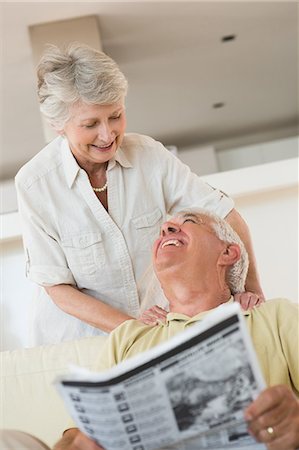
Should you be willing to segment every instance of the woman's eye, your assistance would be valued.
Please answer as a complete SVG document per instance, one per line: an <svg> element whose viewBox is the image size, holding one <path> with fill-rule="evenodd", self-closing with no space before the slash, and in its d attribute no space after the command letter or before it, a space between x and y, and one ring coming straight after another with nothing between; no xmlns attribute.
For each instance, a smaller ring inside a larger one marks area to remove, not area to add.
<svg viewBox="0 0 299 450"><path fill-rule="evenodd" d="M96 124L97 123L92 123L94 124L85 125L85 128L93 128Z"/></svg>
<svg viewBox="0 0 299 450"><path fill-rule="evenodd" d="M116 120L120 119L121 115L122 114L120 114L116 116L112 116L111 118L112 120Z"/></svg>

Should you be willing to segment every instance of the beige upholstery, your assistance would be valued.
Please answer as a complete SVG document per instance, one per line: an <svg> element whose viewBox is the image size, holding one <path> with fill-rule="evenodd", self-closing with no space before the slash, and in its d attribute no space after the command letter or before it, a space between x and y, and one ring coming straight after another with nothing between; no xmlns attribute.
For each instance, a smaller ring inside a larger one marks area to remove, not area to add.
<svg viewBox="0 0 299 450"><path fill-rule="evenodd" d="M0 430L0 446L1 450L50 450L50 448L36 438L26 433L20 431L14 430Z"/></svg>
<svg viewBox="0 0 299 450"><path fill-rule="evenodd" d="M1 401L0 418L0 428L20 430L34 435L51 447L60 437L63 430L69 426L70 418L52 382L58 374L68 373L68 367L70 363L89 368L93 365L94 360L98 357L99 351L105 339L102 335L64 343L27 349L0 352L0 367L1 371L0 390Z"/></svg>

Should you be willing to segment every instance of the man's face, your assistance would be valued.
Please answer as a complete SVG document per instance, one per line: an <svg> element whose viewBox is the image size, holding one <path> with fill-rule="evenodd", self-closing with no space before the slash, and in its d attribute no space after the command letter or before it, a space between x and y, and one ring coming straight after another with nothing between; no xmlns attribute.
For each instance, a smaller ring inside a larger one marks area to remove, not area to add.
<svg viewBox="0 0 299 450"><path fill-rule="evenodd" d="M153 260L156 273L160 277L166 272L176 273L183 270L190 279L194 276L198 276L202 269L206 269L210 267L216 267L219 255L226 245L218 239L211 225L213 220L207 216L190 213L184 213L164 223L162 227L159 239L156 240L153 251Z"/></svg>

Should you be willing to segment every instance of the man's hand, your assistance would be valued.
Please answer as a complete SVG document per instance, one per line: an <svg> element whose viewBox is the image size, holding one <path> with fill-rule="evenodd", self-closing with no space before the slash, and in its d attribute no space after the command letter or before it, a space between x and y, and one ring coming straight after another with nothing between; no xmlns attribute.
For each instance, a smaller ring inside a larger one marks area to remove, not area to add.
<svg viewBox="0 0 299 450"><path fill-rule="evenodd" d="M249 310L255 307L256 306L260 306L263 302L264 304L265 300L263 296L255 293L249 292L241 292L243 293L238 293L234 295L234 300L240 303L241 306L244 311Z"/></svg>
<svg viewBox="0 0 299 450"><path fill-rule="evenodd" d="M296 450L299 446L299 402L289 387L282 385L277 385L264 390L258 397L245 411L245 419L249 422L248 431L255 437L257 441L266 443L268 450Z"/></svg>
<svg viewBox="0 0 299 450"><path fill-rule="evenodd" d="M147 325L152 325L152 326L156 325L160 322L165 323L168 312L162 308L156 305L146 310L142 313L138 319L138 320Z"/></svg>
<svg viewBox="0 0 299 450"><path fill-rule="evenodd" d="M63 436L56 444L52 450L104 450L104 448L98 445L84 434L76 428L73 428L66 431Z"/></svg>

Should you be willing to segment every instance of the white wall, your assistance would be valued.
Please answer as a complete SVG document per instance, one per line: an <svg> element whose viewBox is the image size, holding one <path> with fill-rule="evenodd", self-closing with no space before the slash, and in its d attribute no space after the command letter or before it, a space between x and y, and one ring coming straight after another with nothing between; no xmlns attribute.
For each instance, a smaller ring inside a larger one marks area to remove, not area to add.
<svg viewBox="0 0 299 450"><path fill-rule="evenodd" d="M1 304L0 327L1 331L0 350L8 350L28 346L27 338L28 334L27 326L30 303L35 287L25 276L25 262L22 242L20 237L16 237L15 239L3 241L0 246L1 256Z"/></svg>
<svg viewBox="0 0 299 450"><path fill-rule="evenodd" d="M236 199L236 206L250 227L253 242L263 288L267 298L280 297L286 297L294 301L298 301L298 185L284 189L280 189L262 193L241 197Z"/></svg>
<svg viewBox="0 0 299 450"><path fill-rule="evenodd" d="M183 151L178 152L178 155L181 161L188 165L196 173L201 176L204 175L219 172L219 167L215 150L212 146L207 146L205 147L191 147L187 148Z"/></svg>
<svg viewBox="0 0 299 450"><path fill-rule="evenodd" d="M215 146L206 146L202 147L198 146L179 148L178 155L182 161L190 166L194 172L201 176L213 173L234 170L241 168L264 164L274 161L278 161L286 159L295 158L299 156L299 136L290 136L285 138L267 141L240 147L233 147L222 149L217 148L221 143L215 143Z"/></svg>
<svg viewBox="0 0 299 450"><path fill-rule="evenodd" d="M208 183L223 190L235 200L235 205L246 221L250 229L262 284L267 298L279 297L286 297L293 301L298 302L298 184L298 158L291 159L210 175L203 177Z"/></svg>
<svg viewBox="0 0 299 450"><path fill-rule="evenodd" d="M227 171L255 165L259 165L273 161L280 161L280 160L298 157L298 145L299 143L298 136L297 136L274 140L267 142L259 143L257 144L217 151L217 159L220 172L221 171Z"/></svg>

